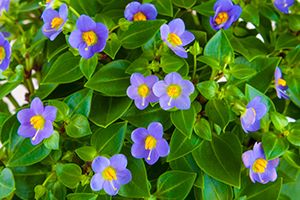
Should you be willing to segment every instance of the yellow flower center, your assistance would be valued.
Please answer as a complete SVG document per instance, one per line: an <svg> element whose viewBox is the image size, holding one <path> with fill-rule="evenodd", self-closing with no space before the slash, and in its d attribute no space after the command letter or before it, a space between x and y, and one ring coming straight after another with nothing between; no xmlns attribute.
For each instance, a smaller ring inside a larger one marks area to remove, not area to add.
<svg viewBox="0 0 300 200"><path fill-rule="evenodd" d="M279 80L278 78L278 85L285 86L286 86L286 81L285 80L280 78Z"/></svg>
<svg viewBox="0 0 300 200"><path fill-rule="evenodd" d="M254 164L252 166L252 170L256 173L264 173L268 163L265 159L260 158L256 160L255 160Z"/></svg>
<svg viewBox="0 0 300 200"><path fill-rule="evenodd" d="M218 25L225 23L228 19L229 17L227 12L220 12L215 19L215 23Z"/></svg>
<svg viewBox="0 0 300 200"><path fill-rule="evenodd" d="M141 12L136 13L133 17L133 21L146 21L147 19L147 17Z"/></svg>
<svg viewBox="0 0 300 200"><path fill-rule="evenodd" d="M36 115L32 117L31 116L30 123L34 128L34 129L38 130L42 130L44 128L45 120L43 116L39 115Z"/></svg>
<svg viewBox="0 0 300 200"><path fill-rule="evenodd" d="M117 176L116 171L115 169L109 166L108 168L107 166L107 168L103 170L102 175L104 179L109 181L116 180L117 180Z"/></svg>
<svg viewBox="0 0 300 200"><path fill-rule="evenodd" d="M1 64L4 59L6 55L6 54L5 50L3 46L0 46L0 62Z"/></svg>
<svg viewBox="0 0 300 200"><path fill-rule="evenodd" d="M151 150L156 147L156 143L157 141L153 136L149 135L148 135L145 140L145 149L147 150Z"/></svg>
<svg viewBox="0 0 300 200"><path fill-rule="evenodd" d="M98 39L97 36L94 31L86 31L88 32L84 32L82 35L82 39L83 37L84 42L86 42L87 46L91 46L97 43Z"/></svg>
<svg viewBox="0 0 300 200"><path fill-rule="evenodd" d="M150 91L149 92L149 87L145 84L141 84L138 88L138 94L142 97L144 98L148 96Z"/></svg>
<svg viewBox="0 0 300 200"><path fill-rule="evenodd" d="M46 2L47 4L51 2L53 0L46 0Z"/></svg>
<svg viewBox="0 0 300 200"><path fill-rule="evenodd" d="M180 96L181 92L181 87L179 85L173 84L169 86L168 85L167 91L167 95L172 98L176 98Z"/></svg>
<svg viewBox="0 0 300 200"><path fill-rule="evenodd" d="M56 17L52 19L51 24L51 28L53 28L57 29L62 25L63 21L63 19L59 17Z"/></svg>
<svg viewBox="0 0 300 200"><path fill-rule="evenodd" d="M181 45L182 43L182 41L178 35L174 33L170 33L168 36L168 40L172 45L177 46Z"/></svg>

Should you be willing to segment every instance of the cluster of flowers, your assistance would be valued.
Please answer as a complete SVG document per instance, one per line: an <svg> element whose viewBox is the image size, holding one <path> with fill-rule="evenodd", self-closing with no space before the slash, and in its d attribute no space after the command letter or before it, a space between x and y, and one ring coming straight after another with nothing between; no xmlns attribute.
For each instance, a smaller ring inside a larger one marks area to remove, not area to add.
<svg viewBox="0 0 300 200"><path fill-rule="evenodd" d="M190 81L182 79L180 74L174 72L167 75L163 80L159 81L158 77L154 75L145 77L141 74L137 73L132 74L130 80L131 84L127 90L127 95L136 102L135 104L138 109L145 109L150 103L159 102L162 109L168 110L174 107L181 109L189 109L191 104L189 96L194 92L194 86ZM121 185L126 184L131 181L132 177L131 173L127 168L127 158L121 154L113 155L110 159L102 156L96 157L92 164L92 168L95 173L90 183L92 190L97 191L104 189L109 195L116 195ZM57 109L52 106L44 106L39 98L35 98L31 103L30 108L26 108L18 112L17 118L21 124L18 130L18 134L26 138L30 138L33 145L39 144L42 140L51 136L53 132L53 123L56 117ZM134 143L131 149L132 156L136 158L144 158L147 163L151 165L157 162L160 157L164 157L168 155L170 150L169 145L163 137L163 125L157 122L151 122L147 128L137 128L131 133L131 138ZM104 24L94 22L89 16L81 15L76 22L77 29L72 32L69 38L69 42L72 47L78 49L81 56L87 59L91 57L96 53L102 51L105 47L109 32L107 28ZM250 177L253 182L268 183L266 182L273 181L278 177L275 169L279 162L278 158L271 160L266 159L261 143L256 143L253 149L245 152L242 157L245 166L250 169ZM175 54L186 59L187 55L184 46L188 44L194 40L194 35L185 30L184 22L180 19L174 19L168 24L161 25L160 31L162 39ZM42 31L50 40L54 40L62 31L68 15L68 9L66 5L62 3L58 11L52 9L53 0L48 0L46 8L42 15L44 23ZM211 26L216 30L229 28L239 17L242 11L240 6L232 4L231 0L218 0L214 6L215 16L210 18ZM247 133L259 130L260 126L260 120L264 117L267 112L267 106L261 101L261 97L257 96L249 102L240 118L243 130ZM156 19L157 13L156 9L151 3L141 4L137 2L133 2L127 5L124 14L126 19L130 21L139 21L152 20ZM0 33L0 69L6 69L9 63L11 51L8 41ZM278 97L286 99L288 98L286 81L283 78L280 69L277 67L275 71L275 85ZM288 12L288 8L294 1L286 1L282 4L275 0L274 5L283 12Z"/></svg>
<svg viewBox="0 0 300 200"><path fill-rule="evenodd" d="M132 74L130 80L131 84L127 90L127 94L130 98L134 100L135 104L138 109L142 110L146 108L150 102L153 103L158 101L162 109L168 110L174 107L182 110L189 109L191 104L190 97L188 96L194 92L194 85L190 81L182 79L181 75L177 72L174 72L167 74L164 80L159 81L158 76L152 75L145 77L141 73L136 73Z"/></svg>

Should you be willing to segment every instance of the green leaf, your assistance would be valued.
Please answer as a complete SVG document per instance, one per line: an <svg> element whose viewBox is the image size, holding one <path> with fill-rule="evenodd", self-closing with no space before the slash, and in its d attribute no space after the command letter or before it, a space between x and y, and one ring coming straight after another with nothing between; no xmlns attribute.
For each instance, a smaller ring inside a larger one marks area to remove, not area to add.
<svg viewBox="0 0 300 200"><path fill-rule="evenodd" d="M289 146L288 142L284 139L286 138L279 137L271 133L264 133L263 137L262 138L262 143L266 158L268 159L266 160L271 160L279 157L285 153L288 150Z"/></svg>
<svg viewBox="0 0 300 200"><path fill-rule="evenodd" d="M121 196L129 198L145 198L145 199L150 197L150 194L148 182L147 173L144 163L142 159L136 159L131 156L130 151L129 149L125 154L128 160L128 163L127 168L131 171L132 175L132 180L127 184L123 185L120 189L118 193Z"/></svg>
<svg viewBox="0 0 300 200"><path fill-rule="evenodd" d="M188 9L189 8L191 8L196 2L196 0L173 0L173 2L176 6Z"/></svg>
<svg viewBox="0 0 300 200"><path fill-rule="evenodd" d="M11 83L7 82L8 83L1 84L0 87L0 98L2 99L7 95L13 90L21 83L19 82L15 83Z"/></svg>
<svg viewBox="0 0 300 200"><path fill-rule="evenodd" d="M55 100L49 100L47 101L48 105L55 106L57 109L57 113L55 121L62 121L67 119L70 112L70 109L67 104L61 101Z"/></svg>
<svg viewBox="0 0 300 200"><path fill-rule="evenodd" d="M226 64L231 63L234 59L234 54L233 49L226 35L223 30L220 30L209 40L204 49L204 56L209 56L215 59L219 62L221 66L224 66Z"/></svg>
<svg viewBox="0 0 300 200"><path fill-rule="evenodd" d="M286 59L289 64L296 64L300 62L300 45L297 46L297 47L288 52L287 56L286 54Z"/></svg>
<svg viewBox="0 0 300 200"><path fill-rule="evenodd" d="M207 99L209 100L214 98L218 92L219 87L218 83L212 80L207 80L209 81L204 81L197 84L197 88L201 94L202 95Z"/></svg>
<svg viewBox="0 0 300 200"><path fill-rule="evenodd" d="M65 99L64 102L68 105L70 109L70 113L69 115L71 116L75 114L79 114L83 115L87 117L89 115L91 106L91 102L93 94L93 91L88 89L85 89L81 90L72 94Z"/></svg>
<svg viewBox="0 0 300 200"><path fill-rule="evenodd" d="M111 34L110 34L108 39L104 50L103 51L113 59L114 59L116 55L121 47L121 42L118 37L117 34L113 33Z"/></svg>
<svg viewBox="0 0 300 200"><path fill-rule="evenodd" d="M286 117L284 115L277 112L271 112L270 115L271 116L271 120L276 129L280 131L284 131L282 130L288 125L288 121Z"/></svg>
<svg viewBox="0 0 300 200"><path fill-rule="evenodd" d="M256 183L252 183L248 177L245 177L243 183L242 188L239 194L240 197L245 196L247 196L247 200L271 200L278 199L278 198L282 184L282 178L279 178L276 182L272 183L264 184Z"/></svg>
<svg viewBox="0 0 300 200"><path fill-rule="evenodd" d="M111 125L104 129L102 128L99 129L92 135L91 140L91 145L95 147L97 151L103 155L104 154L113 155L119 153L123 145L123 140L124 142L125 135L127 128L127 123L125 122L119 122L121 123L116 123Z"/></svg>
<svg viewBox="0 0 300 200"><path fill-rule="evenodd" d="M258 39L254 36L250 36L245 38L240 38L232 37L230 41L234 50L242 55L249 61L251 61L260 56L263 56L267 54L267 50L265 44L263 43Z"/></svg>
<svg viewBox="0 0 300 200"><path fill-rule="evenodd" d="M67 187L72 189L76 188L81 179L82 173L81 168L77 165L73 163L69 163L65 164L58 163L56 166L56 173L58 180L62 183Z"/></svg>
<svg viewBox="0 0 300 200"><path fill-rule="evenodd" d="M194 127L194 132L200 137L206 140L211 141L212 139L212 133L209 122L205 119L204 118L200 118L196 123Z"/></svg>
<svg viewBox="0 0 300 200"><path fill-rule="evenodd" d="M218 69L217 70L221 69L219 61L214 58L215 57L209 56L200 56L196 59L199 61L206 64L207 65L214 69Z"/></svg>
<svg viewBox="0 0 300 200"><path fill-rule="evenodd" d="M157 183L157 190L154 195L154 196L159 199L176 199L180 200L185 199L185 198L189 193L192 188L194 182L196 178L196 174L194 173L190 173L182 171L174 170L170 171L168 171L163 174L158 178Z"/></svg>
<svg viewBox="0 0 300 200"><path fill-rule="evenodd" d="M148 106L146 109L142 110L137 109L135 105L132 105L128 111L121 117L121 119L126 120L131 124L137 127L147 127L150 123L154 121L156 122L160 122L160 123L165 125L170 124L170 121L169 112L166 112L161 109L159 105L157 105L154 107Z"/></svg>
<svg viewBox="0 0 300 200"><path fill-rule="evenodd" d="M21 142L21 144L17 146L9 160L6 166L13 167L22 166L26 166L31 165L37 163L41 161L50 154L51 151L42 144L36 145L32 145L29 139L26 139Z"/></svg>
<svg viewBox="0 0 300 200"><path fill-rule="evenodd" d="M52 135L48 138L45 139L44 142L45 147L51 150L58 150L59 148L59 133L56 131L54 131Z"/></svg>
<svg viewBox="0 0 300 200"><path fill-rule="evenodd" d="M1 170L0 179L0 199L4 199L4 198L9 196L15 189L15 182L14 177L12 171L8 168L3 168L5 169Z"/></svg>
<svg viewBox="0 0 300 200"><path fill-rule="evenodd" d="M244 7L243 8L241 18L243 18L245 21L250 22L257 26L258 27L260 23L260 21L258 9L251 4L248 4Z"/></svg>
<svg viewBox="0 0 300 200"><path fill-rule="evenodd" d="M88 119L84 116L80 114L74 114L70 121L65 127L67 135L74 138L78 138L86 136L92 134L89 123Z"/></svg>
<svg viewBox="0 0 300 200"><path fill-rule="evenodd" d="M250 85L246 84L245 92L246 98L247 96L248 101L250 101L257 96L260 96L261 98L261 102L265 104L267 106L267 110L272 111L276 111L275 105L274 104L270 98L265 95Z"/></svg>
<svg viewBox="0 0 300 200"><path fill-rule="evenodd" d="M190 139L183 135L179 130L175 129L175 130L172 135L170 142L170 152L167 158L167 162L178 159L178 158L182 157L191 152L200 146L201 140L200 138L193 134L192 134Z"/></svg>
<svg viewBox="0 0 300 200"><path fill-rule="evenodd" d="M91 161L95 158L97 154L97 150L92 146L83 146L75 150L76 154L84 161Z"/></svg>
<svg viewBox="0 0 300 200"><path fill-rule="evenodd" d="M203 195L203 199L207 199L222 200L232 200L233 196L232 190L230 186L216 180L205 174L204 177L204 184Z"/></svg>
<svg viewBox="0 0 300 200"><path fill-rule="evenodd" d="M121 34L120 39L123 47L129 49L133 49L137 48L141 46L151 39L159 30L160 26L164 24L166 20L150 20L146 21L135 22L131 25L130 25L129 29Z"/></svg>
<svg viewBox="0 0 300 200"><path fill-rule="evenodd" d="M166 16L173 17L173 9L172 0L154 0L152 3L154 4L157 10L160 15L164 15Z"/></svg>
<svg viewBox="0 0 300 200"><path fill-rule="evenodd" d="M74 9L80 14L85 14L90 16L94 16L97 12L97 1L92 1L87 4L85 0L70 0L70 6Z"/></svg>
<svg viewBox="0 0 300 200"><path fill-rule="evenodd" d="M66 52L58 57L54 63L52 65L49 71L44 78L42 82L43 84L46 83L68 83L73 82L79 79L83 76L81 72L80 71L79 65L80 57L75 57L72 53L68 52Z"/></svg>
<svg viewBox="0 0 300 200"><path fill-rule="evenodd" d="M144 58L145 57L141 57L136 59L129 65L130 66L126 69L126 73L131 74L136 73L134 72L138 72L144 75L150 75L151 73L150 69L148 68L149 64L149 63L148 59Z"/></svg>
<svg viewBox="0 0 300 200"><path fill-rule="evenodd" d="M176 72L177 71L185 64L184 59L181 58L177 56L169 55L165 55L161 57L160 66L161 66L163 71L166 73Z"/></svg>
<svg viewBox="0 0 300 200"><path fill-rule="evenodd" d="M90 200L96 200L98 196L98 194L86 193L71 193L67 195L67 199L70 200L83 200L81 199Z"/></svg>
<svg viewBox="0 0 300 200"><path fill-rule="evenodd" d="M252 68L248 65L242 64L234 64L236 63L232 64L231 63L229 73L231 73L235 78L240 79L247 79L255 75L256 74L256 70Z"/></svg>
<svg viewBox="0 0 300 200"><path fill-rule="evenodd" d="M92 78L84 85L87 87L102 93L109 96L126 96L126 91L129 85L129 81L130 77L129 75L125 73L126 68L128 67L130 63L128 61L124 60L116 60L104 66L93 75Z"/></svg>
<svg viewBox="0 0 300 200"><path fill-rule="evenodd" d="M289 33L285 33L281 35L280 35L277 40L275 45L275 49L278 50L289 48L293 48L297 46L298 44L299 46L299 39L293 35Z"/></svg>
<svg viewBox="0 0 300 200"><path fill-rule="evenodd" d="M299 154L294 152L295 151L287 151L283 156L284 159L292 166L296 168L300 169L300 161Z"/></svg>
<svg viewBox="0 0 300 200"><path fill-rule="evenodd" d="M201 4L194 7L193 6L193 10L196 10L198 13L207 17L213 16L214 15L214 11L213 9L215 2L216 1L208 1L206 2L201 2Z"/></svg>
<svg viewBox="0 0 300 200"><path fill-rule="evenodd" d="M214 136L212 142L204 141L201 144L199 148L192 152L194 158L200 168L206 173L217 180L229 185L236 187L240 187L241 165L241 161L242 151L240 142L237 137L233 134L224 134L220 136Z"/></svg>
<svg viewBox="0 0 300 200"><path fill-rule="evenodd" d="M300 146L300 123L298 122L294 123L293 122L288 132L287 138L289 142L293 144L293 145Z"/></svg>
<svg viewBox="0 0 300 200"><path fill-rule="evenodd" d="M300 107L300 89L299 78L296 77L296 75L292 76L287 76L286 78L287 84L289 88L288 89L288 93L290 98L293 103L299 107Z"/></svg>
<svg viewBox="0 0 300 200"><path fill-rule="evenodd" d="M36 185L34 189L35 195L35 199L41 199L39 198L43 197L47 190L45 186L41 185Z"/></svg>
<svg viewBox="0 0 300 200"><path fill-rule="evenodd" d="M230 109L227 103L223 100L215 99L211 99L213 100L208 101L205 108L205 111L209 119L210 120L215 123L217 124L224 130L228 124L231 120L232 111Z"/></svg>
<svg viewBox="0 0 300 200"><path fill-rule="evenodd" d="M86 78L89 79L90 79L94 72L98 63L98 56L96 53L94 56L89 59L86 59L82 57L80 60L79 66L81 71Z"/></svg>
<svg viewBox="0 0 300 200"><path fill-rule="evenodd" d="M128 97L104 97L97 93L94 93L92 101L91 110L89 118L92 122L101 127L105 128L120 118L129 108L132 102Z"/></svg>
<svg viewBox="0 0 300 200"><path fill-rule="evenodd" d="M189 138L191 138L193 130L194 125L196 120L197 113L193 103L189 110L180 110L173 112L171 112L171 120L175 127L185 136Z"/></svg>

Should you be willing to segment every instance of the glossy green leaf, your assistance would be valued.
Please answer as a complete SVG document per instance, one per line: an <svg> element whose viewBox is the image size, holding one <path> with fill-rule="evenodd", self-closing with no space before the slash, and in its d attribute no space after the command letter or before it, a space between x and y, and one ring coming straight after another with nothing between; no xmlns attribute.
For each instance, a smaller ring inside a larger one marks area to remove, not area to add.
<svg viewBox="0 0 300 200"><path fill-rule="evenodd" d="M80 181L81 179L81 172L82 174L81 168L77 165L73 163L69 163L65 164L58 163L56 166L56 173L58 180L62 183L67 187L72 189L76 187Z"/></svg>
<svg viewBox="0 0 300 200"><path fill-rule="evenodd" d="M37 163L41 161L50 154L51 151L42 144L36 145L32 145L29 139L25 139L17 146L9 160L6 166L13 167L22 166L26 166L31 165Z"/></svg>
<svg viewBox="0 0 300 200"><path fill-rule="evenodd" d="M220 64L222 66L231 62L234 60L234 54L233 49L226 35L223 30L220 30L209 40L204 49L204 56L209 56L217 60Z"/></svg>
<svg viewBox="0 0 300 200"><path fill-rule="evenodd" d="M160 26L165 23L165 20L148 20L150 21L145 21L135 22L131 25L130 25L129 29L121 34L120 39L123 47L129 49L133 49L137 48L141 46L151 39L159 30Z"/></svg>
<svg viewBox="0 0 300 200"><path fill-rule="evenodd" d="M201 2L201 4L199 5L195 5L197 6L193 7L193 10L196 10L198 13L207 17L212 16L214 15L214 11L213 9L215 2L213 1L208 1L206 2Z"/></svg>
<svg viewBox="0 0 300 200"><path fill-rule="evenodd" d="M207 65L214 69L218 69L218 71L221 67L219 61L214 58L215 57L209 56L200 56L196 59L199 61L206 64Z"/></svg>
<svg viewBox="0 0 300 200"><path fill-rule="evenodd" d="M86 136L92 134L89 123L88 119L84 116L80 114L75 114L71 119L69 123L65 127L67 135L74 138L78 138Z"/></svg>
<svg viewBox="0 0 300 200"><path fill-rule="evenodd" d="M148 68L149 64L149 63L148 59L144 58L145 57L141 57L139 58L138 58L132 62L126 70L126 73L131 74L136 73L134 72L140 73L144 75L150 75L151 73L150 69Z"/></svg>
<svg viewBox="0 0 300 200"><path fill-rule="evenodd" d="M230 200L234 197L233 196L232 190L230 186L216 180L209 176L205 174L204 177L204 185L203 194L203 199L207 199L222 200Z"/></svg>
<svg viewBox="0 0 300 200"><path fill-rule="evenodd" d="M115 123L104 129L102 128L98 129L92 136L91 139L91 143L96 149L99 152L103 155L104 154L113 155L119 153L123 145L123 140L124 142L125 135L127 128L127 124L126 122L122 122L120 123Z"/></svg>
<svg viewBox="0 0 300 200"><path fill-rule="evenodd" d="M194 173L190 173L182 171L174 170L170 171L168 171L163 174L158 178L157 183L157 188L156 192L154 196L159 199L176 199L180 200L185 199L186 195L187 196L191 189L196 178L196 174Z"/></svg>
<svg viewBox="0 0 300 200"><path fill-rule="evenodd" d="M245 20L252 23L257 26L259 26L260 22L258 9L256 8L251 4L247 4L243 9L243 11L241 17Z"/></svg>
<svg viewBox="0 0 300 200"><path fill-rule="evenodd" d="M101 127L106 127L113 123L115 121L119 119L129 108L132 102L128 97L109 97L101 96L100 94L96 93L93 96L90 115L89 118L92 122Z"/></svg>
<svg viewBox="0 0 300 200"><path fill-rule="evenodd" d="M280 35L277 40L276 43L275 47L277 51L278 50L288 48L292 48L297 46L298 44L299 46L299 40L298 38L293 36L293 35L289 33L285 33L281 35Z"/></svg>
<svg viewBox="0 0 300 200"><path fill-rule="evenodd" d="M192 152L194 158L200 168L206 173L217 180L229 185L235 186L236 187L240 187L241 165L241 161L242 151L240 142L236 136L232 134L224 134L220 136L214 136L212 142L207 141L203 141L198 149Z"/></svg>
<svg viewBox="0 0 300 200"><path fill-rule="evenodd" d="M169 162L171 161L179 158L182 157L191 152L200 146L201 140L199 137L193 134L192 134L190 139L182 134L179 130L175 129L175 130L172 135L170 142L170 152L167 158L168 163Z"/></svg>
<svg viewBox="0 0 300 200"><path fill-rule="evenodd" d="M192 7L196 2L196 0L173 0L174 5L179 6L177 7L182 7L187 9Z"/></svg>
<svg viewBox="0 0 300 200"><path fill-rule="evenodd" d="M235 78L240 79L247 79L255 75L256 74L256 70L247 65L243 64L232 64L230 65L230 69L229 73L231 73Z"/></svg>
<svg viewBox="0 0 300 200"><path fill-rule="evenodd" d="M96 10L97 6L97 1L88 2L90 3L88 5L85 0L70 0L70 6L72 6L75 10L81 14L85 14L87 15L94 16L97 12L96 13L97 9Z"/></svg>
<svg viewBox="0 0 300 200"><path fill-rule="evenodd" d="M197 84L197 88L201 94L202 95L207 99L209 100L214 98L218 92L219 88L219 86L217 82L210 80L208 81L204 81Z"/></svg>
<svg viewBox="0 0 300 200"><path fill-rule="evenodd" d="M193 130L194 125L196 120L197 113L195 108L194 105L191 105L190 109L186 110L179 110L171 113L170 118L171 116L171 120L175 127L185 136L189 138L191 138L191 137Z"/></svg>
<svg viewBox="0 0 300 200"><path fill-rule="evenodd" d="M164 15L166 16L173 17L173 9L172 0L154 0L153 3L155 6L157 10L160 15Z"/></svg>
<svg viewBox="0 0 300 200"><path fill-rule="evenodd" d="M57 108L57 113L55 121L62 121L67 119L70 112L70 109L68 105L64 102L56 100L50 100L46 102L49 103L47 104L53 106Z"/></svg>
<svg viewBox="0 0 300 200"><path fill-rule="evenodd" d="M79 66L81 71L83 74L87 79L91 78L91 77L93 74L95 70L98 63L98 56L96 53L94 56L88 59L86 59L82 57L80 60Z"/></svg>
<svg viewBox="0 0 300 200"><path fill-rule="evenodd" d="M12 171L8 168L3 168L5 169L1 170L0 177L0 198L3 199L6 197L8 197L15 189L15 182L14 177Z"/></svg>
<svg viewBox="0 0 300 200"><path fill-rule="evenodd" d="M288 121L286 117L285 115L284 117L284 115L277 112L271 112L270 114L271 120L273 124L277 130L281 131L288 125Z"/></svg>
<svg viewBox="0 0 300 200"><path fill-rule="evenodd" d="M96 200L98 196L97 194L87 193L71 193L67 195L67 199L70 200L83 200L81 199L90 200Z"/></svg>
<svg viewBox="0 0 300 200"><path fill-rule="evenodd" d="M87 87L109 96L124 96L126 95L126 91L129 85L129 80L130 76L129 75L125 73L126 68L128 67L130 63L128 61L124 60L116 60L104 66L93 75L92 78L84 85Z"/></svg>
<svg viewBox="0 0 300 200"><path fill-rule="evenodd" d="M182 67L185 63L183 59L178 57L179 56L167 55L166 55L161 57L160 65L165 73L169 73L177 71Z"/></svg>
<svg viewBox="0 0 300 200"><path fill-rule="evenodd" d="M271 160L279 157L285 153L288 149L289 147L288 142L284 139L286 138L279 137L271 133L264 133L263 137L262 138L262 143L266 158L269 160Z"/></svg>
<svg viewBox="0 0 300 200"><path fill-rule="evenodd" d="M194 128L194 132L200 137L203 139L210 141L212 140L212 133L211 128L209 123L206 119L202 118L200 118L195 124Z"/></svg>
<svg viewBox="0 0 300 200"><path fill-rule="evenodd" d="M96 147L90 146L83 146L75 150L76 154L83 160L86 161L91 161L96 157L97 153L96 149L94 148Z"/></svg>
<svg viewBox="0 0 300 200"><path fill-rule="evenodd" d="M43 83L69 83L75 81L79 79L83 76L81 72L80 71L79 65L80 57L75 57L72 53L68 52L66 52L58 57L52 65L49 71L44 78L42 82Z"/></svg>
<svg viewBox="0 0 300 200"><path fill-rule="evenodd" d="M111 33L113 34L110 34L109 39L108 39L104 50L103 51L107 54L113 59L114 59L118 52L121 47L121 42L118 37L115 33Z"/></svg>
<svg viewBox="0 0 300 200"><path fill-rule="evenodd" d="M58 132L56 131L54 131L50 137L45 139L44 142L45 147L51 150L58 150L59 148L59 137L60 137Z"/></svg>
<svg viewBox="0 0 300 200"><path fill-rule="evenodd" d="M283 156L284 159L292 166L296 168L300 169L300 159L298 153L296 153L293 151L287 151Z"/></svg>
<svg viewBox="0 0 300 200"><path fill-rule="evenodd" d="M290 129L289 128L287 137L288 141L294 145L299 146L300 146L300 123L298 122L294 123L292 123Z"/></svg>

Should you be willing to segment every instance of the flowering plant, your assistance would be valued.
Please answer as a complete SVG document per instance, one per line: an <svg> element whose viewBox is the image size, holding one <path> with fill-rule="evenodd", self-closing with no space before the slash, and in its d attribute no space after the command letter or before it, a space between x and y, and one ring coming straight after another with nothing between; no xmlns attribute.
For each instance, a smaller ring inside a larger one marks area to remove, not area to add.
<svg viewBox="0 0 300 200"><path fill-rule="evenodd" d="M208 200L221 199L299 199L300 172L300 165L300 37L300 1L287 0L151 0L0 0L0 199L149 199L181 200L200 199Z"/></svg>

